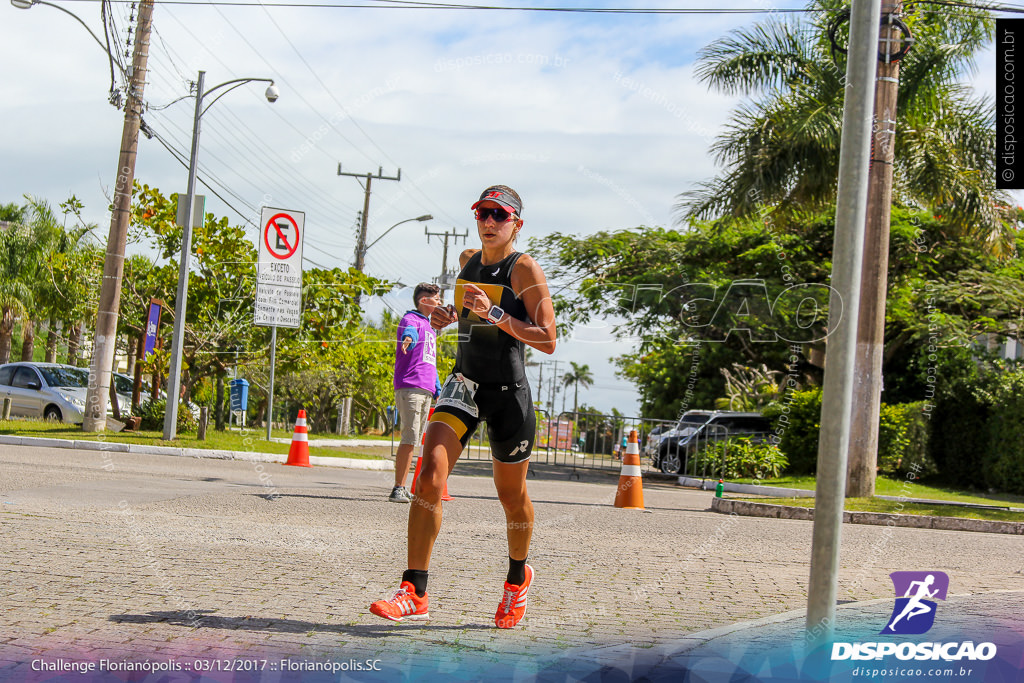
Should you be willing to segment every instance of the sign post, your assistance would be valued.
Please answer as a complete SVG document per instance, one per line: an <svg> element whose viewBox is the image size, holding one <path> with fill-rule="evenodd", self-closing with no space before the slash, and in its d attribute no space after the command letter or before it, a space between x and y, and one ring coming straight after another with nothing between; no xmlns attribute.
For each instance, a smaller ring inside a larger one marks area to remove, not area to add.
<svg viewBox="0 0 1024 683"><path fill-rule="evenodd" d="M256 298L254 312L254 325L271 327L271 339L266 438L270 441L272 424L277 327L299 328L301 323L302 249L304 230L304 212L264 207L261 212L257 270Z"/></svg>

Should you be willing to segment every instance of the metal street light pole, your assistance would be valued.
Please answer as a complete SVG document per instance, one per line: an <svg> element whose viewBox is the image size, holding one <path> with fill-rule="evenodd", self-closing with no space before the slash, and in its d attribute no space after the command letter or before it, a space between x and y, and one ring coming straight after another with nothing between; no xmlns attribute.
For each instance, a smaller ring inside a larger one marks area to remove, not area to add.
<svg viewBox="0 0 1024 683"><path fill-rule="evenodd" d="M199 70L196 88L196 98L188 182L184 205L187 209L185 214L177 291L170 363L168 377L167 396L163 435L163 440L173 440L176 435L178 405L181 386L181 372L191 250L195 196L195 186L201 117L218 99L231 90L248 82L270 82L264 96L272 103L278 99L279 93L272 79L260 78L247 78L235 79L204 90L205 71ZM212 92L228 85L232 86L221 93L204 108L203 99Z"/></svg>
<svg viewBox="0 0 1024 683"><path fill-rule="evenodd" d="M414 218L406 219L393 225L386 230L378 237L362 248L361 253L357 258L357 262L361 264L364 263L365 255L368 250L396 227L405 223L414 221L423 222L434 219L432 215L427 214Z"/></svg>
<svg viewBox="0 0 1024 683"><path fill-rule="evenodd" d="M842 520L855 379L854 370L862 265L864 248L863 235L867 206L874 77L881 0L853 0L850 26L849 53L846 74L848 80L844 104L832 270L829 327L833 331L827 342L817 466L816 502L813 526L806 626L810 645L816 646L826 641L834 631Z"/></svg>

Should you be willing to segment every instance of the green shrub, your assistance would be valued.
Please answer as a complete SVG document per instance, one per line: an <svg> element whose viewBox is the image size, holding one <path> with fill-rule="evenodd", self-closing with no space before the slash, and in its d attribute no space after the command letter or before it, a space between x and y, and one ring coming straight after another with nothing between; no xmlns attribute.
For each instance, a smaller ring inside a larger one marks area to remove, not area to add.
<svg viewBox="0 0 1024 683"><path fill-rule="evenodd" d="M878 441L878 471L887 474L900 474L909 472L912 465L919 465L918 476L924 476L937 472L938 468L929 451L930 423L925 402L894 405L881 404ZM773 404L763 412L773 422L772 442L778 445L789 461L788 474L800 475L816 473L822 395L821 388L812 390L792 392L781 401Z"/></svg>
<svg viewBox="0 0 1024 683"><path fill-rule="evenodd" d="M976 377L966 378L940 396L933 414L933 435L931 452L944 479L961 487L1024 494L1024 368L1016 367L1005 368L992 364Z"/></svg>
<svg viewBox="0 0 1024 683"><path fill-rule="evenodd" d="M143 430L163 431L166 408L166 401L162 399L146 401L140 408L140 415L142 419L141 426ZM191 433L198 430L198 420L186 404L180 403L177 414L177 432L184 433Z"/></svg>
<svg viewBox="0 0 1024 683"><path fill-rule="evenodd" d="M712 443L697 453L694 459L695 472L699 473L706 472L710 475L728 478L774 478L780 476L789 463L778 446L768 443L754 444L746 436Z"/></svg>
<svg viewBox="0 0 1024 683"><path fill-rule="evenodd" d="M813 474L816 470L822 396L820 387L811 390L789 392L781 401L771 404L762 413L772 421L773 429L771 440L785 455L789 463L787 472L798 475Z"/></svg>
<svg viewBox="0 0 1024 683"><path fill-rule="evenodd" d="M930 476L939 470L929 454L930 418L925 411L926 405L924 401L894 405L882 404L880 408L880 420L878 438L878 457L877 462L880 473L890 475L903 475L913 471L919 477Z"/></svg>
<svg viewBox="0 0 1024 683"><path fill-rule="evenodd" d="M993 410L987 426L989 449L985 455L986 483L990 488L1015 493L1024 493L1024 370L1012 373L1008 373L1001 378L994 392Z"/></svg>

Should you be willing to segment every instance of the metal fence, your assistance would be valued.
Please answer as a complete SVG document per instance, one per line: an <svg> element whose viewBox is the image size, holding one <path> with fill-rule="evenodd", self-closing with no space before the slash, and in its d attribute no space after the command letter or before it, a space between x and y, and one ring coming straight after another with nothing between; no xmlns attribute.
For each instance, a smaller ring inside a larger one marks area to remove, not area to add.
<svg viewBox="0 0 1024 683"><path fill-rule="evenodd" d="M676 422L635 417L587 413L562 412L552 417L546 410L536 410L537 428L531 459L532 463L565 467L571 477L578 470L620 470L621 456L624 451L623 443L632 429L637 430L642 465L650 471L650 462L647 446L648 437L657 426L669 430ZM491 460L486 424L481 423L461 456L465 460Z"/></svg>

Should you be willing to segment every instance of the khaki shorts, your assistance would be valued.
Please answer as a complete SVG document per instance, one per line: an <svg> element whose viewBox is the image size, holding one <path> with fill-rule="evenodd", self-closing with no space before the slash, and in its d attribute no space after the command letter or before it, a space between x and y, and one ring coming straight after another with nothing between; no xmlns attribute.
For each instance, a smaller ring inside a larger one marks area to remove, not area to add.
<svg viewBox="0 0 1024 683"><path fill-rule="evenodd" d="M409 388L394 391L401 424L401 444L414 445L420 444L422 435L427 425L433 394L423 389Z"/></svg>

